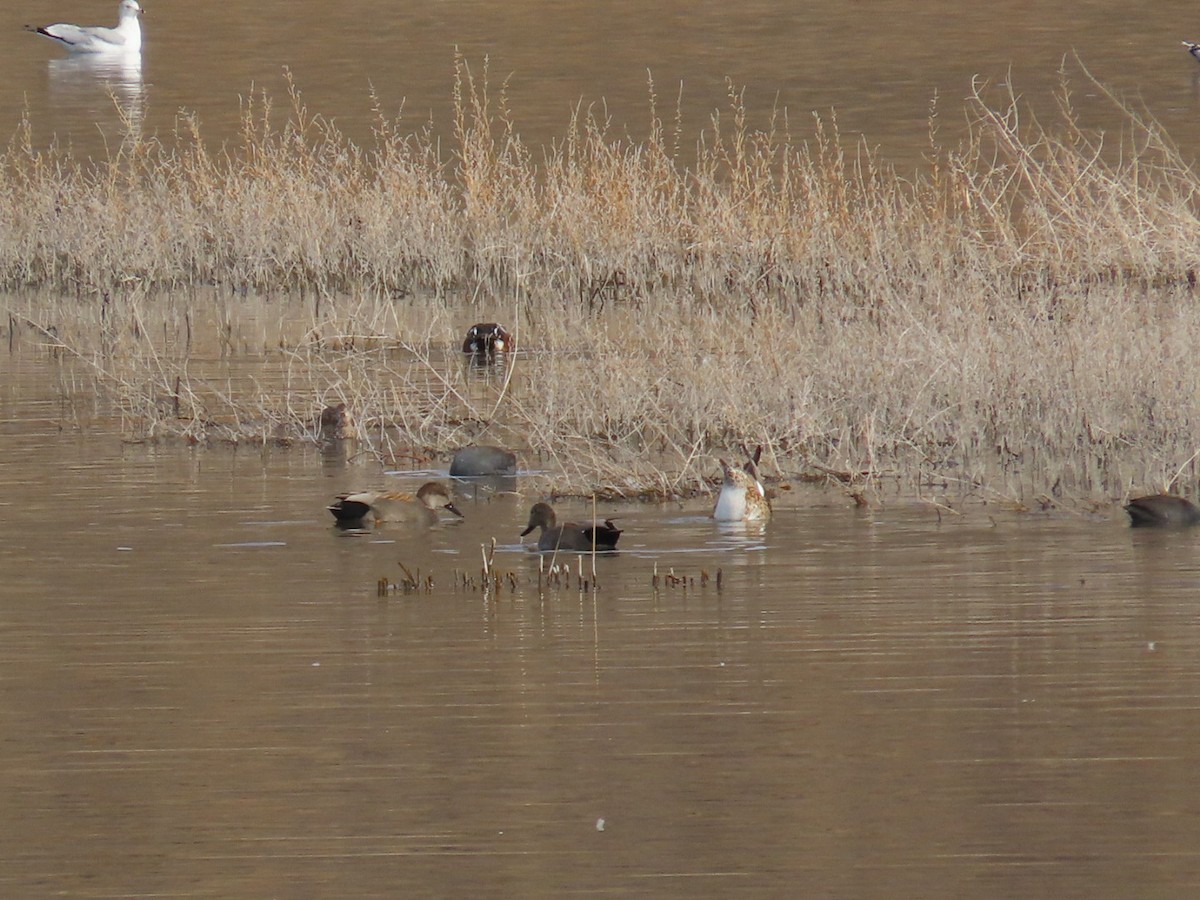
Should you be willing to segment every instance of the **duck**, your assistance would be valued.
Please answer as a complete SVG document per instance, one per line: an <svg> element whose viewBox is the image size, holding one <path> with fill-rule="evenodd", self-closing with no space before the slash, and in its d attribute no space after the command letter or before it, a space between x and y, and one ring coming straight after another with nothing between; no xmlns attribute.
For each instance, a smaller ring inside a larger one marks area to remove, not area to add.
<svg viewBox="0 0 1200 900"><path fill-rule="evenodd" d="M476 445L459 449L452 458L449 471L450 477L478 477L515 474L517 462L515 454L500 447L491 445Z"/></svg>
<svg viewBox="0 0 1200 900"><path fill-rule="evenodd" d="M328 508L340 524L352 524L368 518L377 524L383 522L400 522L413 524L434 525L439 522L438 509L444 509L460 518L464 516L454 505L445 487L436 482L428 482L420 487L415 495L407 492L382 491L376 492L353 492L340 495Z"/></svg>
<svg viewBox="0 0 1200 900"><path fill-rule="evenodd" d="M528 525L521 533L521 537L528 535L536 528L542 528L537 545L539 551L565 550L586 552L614 550L622 531L616 528L611 520L606 520L603 525L585 526L569 522L558 525L555 511L548 503L538 502L531 508Z"/></svg>
<svg viewBox="0 0 1200 900"><path fill-rule="evenodd" d="M341 402L337 404L325 406L321 411L318 418L318 429L321 439L329 441L339 440L345 438L349 427L350 419L345 402Z"/></svg>
<svg viewBox="0 0 1200 900"><path fill-rule="evenodd" d="M121 0L118 7L118 23L115 27L83 26L61 23L41 27L25 26L28 30L56 41L67 48L70 53L140 53L142 38L139 16L142 10L137 0Z"/></svg>
<svg viewBox="0 0 1200 900"><path fill-rule="evenodd" d="M1133 499L1124 507L1130 518L1132 527L1176 528L1185 528L1200 524L1200 508L1185 498L1175 495L1162 493Z"/></svg>
<svg viewBox="0 0 1200 900"><path fill-rule="evenodd" d="M477 323L468 330L462 346L462 353L485 357L493 357L495 354L515 350L516 344L514 336L498 323Z"/></svg>
<svg viewBox="0 0 1200 900"><path fill-rule="evenodd" d="M1185 41L1181 41L1182 45L1186 47L1189 54L1200 63L1200 43L1193 42L1184 40Z"/></svg>
<svg viewBox="0 0 1200 900"><path fill-rule="evenodd" d="M771 508L763 486L757 475L757 466L762 450L760 445L742 468L736 468L724 459L718 459L723 473L723 483L712 516L716 521L731 522L765 521L771 517Z"/></svg>

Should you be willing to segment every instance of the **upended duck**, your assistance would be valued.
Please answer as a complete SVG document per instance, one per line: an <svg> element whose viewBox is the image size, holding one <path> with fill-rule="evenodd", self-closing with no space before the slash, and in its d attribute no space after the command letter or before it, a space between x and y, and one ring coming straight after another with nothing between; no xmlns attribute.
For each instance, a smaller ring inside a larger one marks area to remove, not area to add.
<svg viewBox="0 0 1200 900"><path fill-rule="evenodd" d="M351 524L364 520L370 520L376 523L387 522L399 522L415 524L434 525L439 521L438 510L444 509L459 517L464 516L454 505L445 487L435 482L427 482L415 493L386 491L372 492L353 492L340 495L328 508L340 524Z"/></svg>
<svg viewBox="0 0 1200 900"><path fill-rule="evenodd" d="M1158 494L1132 499L1124 508L1131 518L1131 527L1176 528L1185 528L1200 524L1200 510L1190 501L1180 496L1168 494Z"/></svg>
<svg viewBox="0 0 1200 900"><path fill-rule="evenodd" d="M558 525L556 515L552 507L543 501L531 507L528 526L521 533L522 538L537 528L542 528L537 545L539 551L561 550L589 552L594 551L609 551L615 548L622 531L614 526L611 520L606 520L603 525L593 525L587 526L569 522Z"/></svg>
<svg viewBox="0 0 1200 900"><path fill-rule="evenodd" d="M724 479L712 516L715 520L726 522L762 521L771 518L771 509L764 488L757 476L757 464L761 455L761 446L742 468L735 468L724 459L718 460L722 468Z"/></svg>

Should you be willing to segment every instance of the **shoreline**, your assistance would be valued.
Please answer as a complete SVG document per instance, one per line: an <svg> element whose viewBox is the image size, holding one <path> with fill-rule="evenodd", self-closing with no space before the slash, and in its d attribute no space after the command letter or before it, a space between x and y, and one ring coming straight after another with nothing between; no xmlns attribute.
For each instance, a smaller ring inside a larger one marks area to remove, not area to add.
<svg viewBox="0 0 1200 900"><path fill-rule="evenodd" d="M459 64L456 142L449 152L381 124L376 147L356 147L308 113L297 94L282 126L252 103L243 145L212 157L199 140L174 150L132 133L110 159L93 163L13 144L0 161L8 191L0 197L0 302L9 349L35 345L72 364L71 377L105 399L131 439L314 440L320 408L345 402L367 455L381 464L399 452L444 452L477 440L520 445L551 460L566 490L685 495L705 484L704 461L762 445L768 470L850 472L850 495L885 479L914 496L934 482L1027 505L1041 497L1095 500L1168 489L1195 493L1200 429L1200 311L1194 250L1200 182L1162 132L1091 81L1127 114L1129 134L1116 149L1068 116L1051 131L1019 125L1015 98L969 97L970 138L963 147L937 149L927 176L906 180L818 120L810 137L794 139L783 120L764 132L748 131L738 113L698 137L695 166L680 165L660 121L646 144L631 145L588 117L571 121L565 141L539 155L523 145L506 108ZM485 371L465 365L458 350L467 327L486 320L504 323L519 347Z"/></svg>

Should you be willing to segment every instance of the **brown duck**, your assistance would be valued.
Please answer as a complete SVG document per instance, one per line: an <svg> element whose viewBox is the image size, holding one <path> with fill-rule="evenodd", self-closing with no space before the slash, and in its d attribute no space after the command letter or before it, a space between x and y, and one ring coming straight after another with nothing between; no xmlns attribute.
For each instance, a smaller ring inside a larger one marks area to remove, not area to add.
<svg viewBox="0 0 1200 900"><path fill-rule="evenodd" d="M427 482L415 494L389 491L373 492L355 492L340 495L328 508L340 524L351 524L366 519L375 522L400 522L413 524L434 525L439 521L437 510L444 509L460 517L464 516L454 505L445 488L436 482Z"/></svg>
<svg viewBox="0 0 1200 900"><path fill-rule="evenodd" d="M622 532L609 519L602 525L585 526L569 522L558 525L555 512L549 504L540 501L532 507L527 527L521 533L522 538L537 528L542 528L538 541L538 549L542 551L564 550L585 552L598 551L609 551L614 549Z"/></svg>
<svg viewBox="0 0 1200 900"><path fill-rule="evenodd" d="M469 329L463 341L462 353L489 358L496 354L511 351L516 349L515 337L499 323L477 323Z"/></svg>

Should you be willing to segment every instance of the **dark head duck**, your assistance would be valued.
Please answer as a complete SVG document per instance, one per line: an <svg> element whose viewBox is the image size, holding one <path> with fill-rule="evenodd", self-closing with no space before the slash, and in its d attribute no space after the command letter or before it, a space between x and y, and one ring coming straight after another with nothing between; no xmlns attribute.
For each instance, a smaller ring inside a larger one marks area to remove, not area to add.
<svg viewBox="0 0 1200 900"><path fill-rule="evenodd" d="M532 506L527 527L521 533L522 538L537 528L542 528L538 541L538 549L542 551L562 550L587 552L596 551L609 551L614 549L622 532L614 526L611 520L606 520L603 525L581 525L569 522L558 526L554 509L548 503L540 502Z"/></svg>
<svg viewBox="0 0 1200 900"><path fill-rule="evenodd" d="M515 337L501 325L497 323L479 323L474 325L468 330L462 346L462 352L474 356L490 358L499 353L509 352L516 349Z"/></svg>

